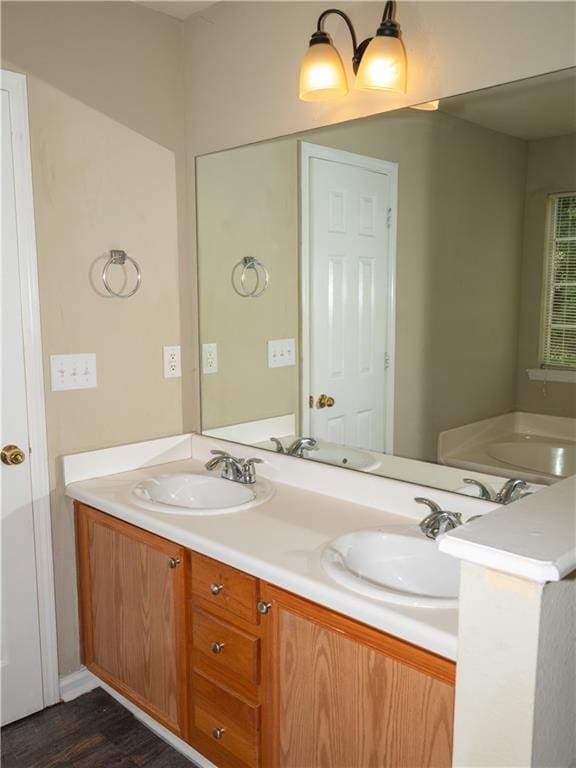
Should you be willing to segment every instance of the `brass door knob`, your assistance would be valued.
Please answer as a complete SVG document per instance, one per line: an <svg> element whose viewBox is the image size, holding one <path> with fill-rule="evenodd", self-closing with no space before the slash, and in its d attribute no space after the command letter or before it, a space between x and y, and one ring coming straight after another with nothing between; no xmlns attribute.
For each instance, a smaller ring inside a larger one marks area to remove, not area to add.
<svg viewBox="0 0 576 768"><path fill-rule="evenodd" d="M334 398L329 396L325 394L321 394L318 399L316 405L317 408L321 409L326 407L330 408L334 406L335 402Z"/></svg>
<svg viewBox="0 0 576 768"><path fill-rule="evenodd" d="M25 454L17 445L10 444L3 447L0 454L1 462L7 465L15 465L22 464L25 459Z"/></svg>

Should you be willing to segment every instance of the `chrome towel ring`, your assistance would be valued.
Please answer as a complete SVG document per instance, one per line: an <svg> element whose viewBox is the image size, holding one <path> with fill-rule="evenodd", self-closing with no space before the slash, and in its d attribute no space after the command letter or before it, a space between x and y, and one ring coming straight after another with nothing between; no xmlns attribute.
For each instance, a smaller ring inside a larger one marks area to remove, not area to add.
<svg viewBox="0 0 576 768"><path fill-rule="evenodd" d="M253 257L247 256L237 263L232 270L231 280L234 291L240 296L244 298L256 298L262 295L269 285L270 279L268 270L263 263ZM252 270L255 275L255 283L252 289L246 286L247 273ZM238 272L241 267L241 271L238 280Z"/></svg>
<svg viewBox="0 0 576 768"><path fill-rule="evenodd" d="M109 258L104 267L102 273L102 279L105 287L110 295L120 298L127 298L133 296L137 291L141 284L141 271L137 262L123 250L111 250ZM123 293L113 290L109 283L108 273L111 266L116 265L124 266L128 260L133 265L136 275L136 282L132 290Z"/></svg>

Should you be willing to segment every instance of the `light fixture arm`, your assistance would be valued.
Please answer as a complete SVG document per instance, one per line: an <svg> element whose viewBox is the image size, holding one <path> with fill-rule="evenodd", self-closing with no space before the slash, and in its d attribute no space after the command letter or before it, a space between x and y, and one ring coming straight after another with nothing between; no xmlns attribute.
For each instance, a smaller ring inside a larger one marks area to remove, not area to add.
<svg viewBox="0 0 576 768"><path fill-rule="evenodd" d="M328 34L324 29L324 23L327 17L333 14L340 16L345 22L351 35L353 50L353 56L352 61L354 74L357 73L362 57L372 38L368 38L364 40L358 45L355 31L352 23L348 15L344 12L335 8L331 8L322 12L318 19L316 32L314 32L310 41L310 45L318 43L326 43L330 42L330 38ZM375 35L399 37L399 25L393 18L395 11L395 4L394 0L387 0L385 5L381 23Z"/></svg>

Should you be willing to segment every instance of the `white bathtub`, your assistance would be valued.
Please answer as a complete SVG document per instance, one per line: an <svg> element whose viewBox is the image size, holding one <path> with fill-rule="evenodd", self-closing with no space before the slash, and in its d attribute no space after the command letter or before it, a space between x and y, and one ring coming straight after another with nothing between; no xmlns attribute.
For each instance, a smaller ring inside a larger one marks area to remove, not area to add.
<svg viewBox="0 0 576 768"><path fill-rule="evenodd" d="M463 467L481 471L489 471L534 482L548 484L576 473L576 419L553 417L517 412L471 424L441 433L439 439L439 461L450 466Z"/></svg>

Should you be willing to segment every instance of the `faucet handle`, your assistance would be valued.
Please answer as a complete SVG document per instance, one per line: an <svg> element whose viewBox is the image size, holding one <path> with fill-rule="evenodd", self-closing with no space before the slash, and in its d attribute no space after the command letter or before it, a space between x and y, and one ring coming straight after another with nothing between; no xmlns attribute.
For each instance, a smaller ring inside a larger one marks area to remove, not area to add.
<svg viewBox="0 0 576 768"><path fill-rule="evenodd" d="M283 444L282 443L278 438L274 437L269 437L270 441L275 445L275 449L277 453L285 454L287 452L286 451Z"/></svg>
<svg viewBox="0 0 576 768"><path fill-rule="evenodd" d="M254 484L256 480L255 464L263 463L263 460L259 458L249 458L242 461L242 471L243 481L249 484Z"/></svg>
<svg viewBox="0 0 576 768"><path fill-rule="evenodd" d="M443 511L437 503L432 500L428 499L424 497L414 497L414 501L418 503L423 504L429 507L430 511L434 513L440 513Z"/></svg>

